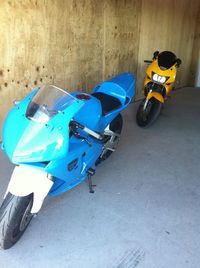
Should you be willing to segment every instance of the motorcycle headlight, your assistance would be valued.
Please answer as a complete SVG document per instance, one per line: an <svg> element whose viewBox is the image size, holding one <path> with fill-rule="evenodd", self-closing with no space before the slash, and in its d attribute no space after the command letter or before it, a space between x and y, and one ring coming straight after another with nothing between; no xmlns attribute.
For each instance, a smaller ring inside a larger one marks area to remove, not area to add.
<svg viewBox="0 0 200 268"><path fill-rule="evenodd" d="M152 77L153 81L160 83L162 83L162 84L166 82L167 81L169 77L163 76L161 76L153 72L152 73Z"/></svg>

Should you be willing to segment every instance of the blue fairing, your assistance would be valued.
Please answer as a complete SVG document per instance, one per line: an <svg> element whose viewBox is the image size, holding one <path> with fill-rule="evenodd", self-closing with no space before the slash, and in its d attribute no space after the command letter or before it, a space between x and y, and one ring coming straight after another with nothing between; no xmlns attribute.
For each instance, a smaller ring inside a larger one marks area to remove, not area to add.
<svg viewBox="0 0 200 268"><path fill-rule="evenodd" d="M85 101L84 105L77 113L74 117L75 120L91 129L95 131L99 131L99 127L101 122L102 116L102 110L100 102L94 97L88 94L87 95L91 97L90 98L89 100ZM72 95L76 97L79 93L80 92L73 92Z"/></svg>
<svg viewBox="0 0 200 268"><path fill-rule="evenodd" d="M135 77L130 73L124 73L107 81L100 84L93 89L92 93L101 92L109 95L119 99L122 105L117 109L112 111L104 116L102 116L102 111L100 101L91 95L89 96L91 97L79 111L75 116L75 119L95 131L102 132L113 119L123 110L128 106L132 98L135 94ZM73 95L76 96L80 92L74 92Z"/></svg>
<svg viewBox="0 0 200 268"><path fill-rule="evenodd" d="M29 97L20 102L20 104L12 109L9 113L4 123L3 128L3 147L10 160L14 163L28 163L50 161L64 157L67 153L69 145L69 131L68 126L70 121L74 115L80 108L83 104L83 101L75 102L69 107L64 110L64 112L59 114L51 120L46 124L42 123L38 123L30 120L25 116L26 109L31 100L31 97L36 94L35 90Z"/></svg>
<svg viewBox="0 0 200 268"><path fill-rule="evenodd" d="M45 171L53 176L55 180L49 195L57 195L70 189L84 180L87 176L87 172L89 168L96 168L95 164L102 152L103 148L103 143L80 130L81 135L88 139L88 143L70 134L69 125L72 119L92 130L99 133L103 134L105 129L119 113L127 107L135 93L135 79L133 75L129 73L125 73L120 75L100 84L94 88L91 94L85 94L85 100L78 99L79 92L74 92L70 94L75 99L69 104L69 95L58 98L53 104L53 109L57 112L47 123L34 121L37 117L33 120L26 115L27 111L30 104L35 97L39 96L42 87L38 87L9 112L4 123L2 136L3 138L3 149L13 163L18 164L27 164L44 168ZM100 92L118 99L121 104L116 108L103 115L101 103L92 93ZM42 107L46 110L46 106Z"/></svg>
<svg viewBox="0 0 200 268"><path fill-rule="evenodd" d="M130 73L124 73L109 80L97 86L93 91L94 92L102 92L110 95L114 97L119 98L122 104L125 104L127 101L126 97L127 98L130 100L131 100L135 93L135 77Z"/></svg>

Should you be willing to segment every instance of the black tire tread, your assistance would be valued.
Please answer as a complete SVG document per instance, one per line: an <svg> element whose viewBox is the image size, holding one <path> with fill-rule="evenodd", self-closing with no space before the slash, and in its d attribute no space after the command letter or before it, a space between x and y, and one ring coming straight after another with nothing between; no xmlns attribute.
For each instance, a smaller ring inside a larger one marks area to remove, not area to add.
<svg viewBox="0 0 200 268"><path fill-rule="evenodd" d="M162 105L162 103L157 100L158 99L152 98L148 101L151 101L153 106L153 110L152 108L149 115L149 119L146 121L145 122L141 116L141 109L143 109L144 101L139 105L136 116L136 121L138 125L139 126L144 128L147 127L151 126L156 120L159 116L161 111Z"/></svg>
<svg viewBox="0 0 200 268"><path fill-rule="evenodd" d="M2 204L1 208L0 209L0 247L3 249L7 249L14 245L19 239L21 237L25 230L19 234L16 238L17 239L12 239L12 234L17 221L22 217L23 213L30 201L30 198L33 198L32 194L28 196L23 197L19 197L15 196L10 193L8 193Z"/></svg>

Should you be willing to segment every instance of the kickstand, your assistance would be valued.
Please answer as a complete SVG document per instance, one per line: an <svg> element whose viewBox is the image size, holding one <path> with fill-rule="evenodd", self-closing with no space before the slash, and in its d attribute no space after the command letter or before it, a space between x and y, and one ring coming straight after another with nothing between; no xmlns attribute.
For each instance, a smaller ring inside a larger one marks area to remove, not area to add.
<svg viewBox="0 0 200 268"><path fill-rule="evenodd" d="M97 186L95 185L93 185L92 182L92 178L91 174L88 174L88 178L89 190L90 193L94 193L93 187Z"/></svg>

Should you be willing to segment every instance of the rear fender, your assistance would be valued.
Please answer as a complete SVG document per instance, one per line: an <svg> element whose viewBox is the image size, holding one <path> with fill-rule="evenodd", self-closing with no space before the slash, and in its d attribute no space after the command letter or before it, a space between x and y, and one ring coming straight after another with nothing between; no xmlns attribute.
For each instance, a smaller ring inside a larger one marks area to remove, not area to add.
<svg viewBox="0 0 200 268"><path fill-rule="evenodd" d="M27 165L21 165L15 167L11 176L11 177L6 193L4 197L5 198L8 192L16 196L20 196L20 197L29 195L29 194L33 193L33 205L31 211L31 213L37 213L40 209L43 203L44 199L47 195L51 188L53 184L53 180L52 182L47 176L47 173L42 169L41 168L37 168Z"/></svg>
<svg viewBox="0 0 200 268"><path fill-rule="evenodd" d="M146 99L149 100L153 97L159 101L159 102L164 103L164 99L162 95L160 93L156 92L152 92L154 91L150 92L147 94L147 95Z"/></svg>

